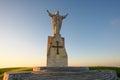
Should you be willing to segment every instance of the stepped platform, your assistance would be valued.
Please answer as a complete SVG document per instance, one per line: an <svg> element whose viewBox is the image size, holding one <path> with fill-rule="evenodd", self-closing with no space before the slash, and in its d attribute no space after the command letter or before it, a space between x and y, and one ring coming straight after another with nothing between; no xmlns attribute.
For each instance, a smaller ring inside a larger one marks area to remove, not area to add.
<svg viewBox="0 0 120 80"><path fill-rule="evenodd" d="M33 71L17 72L6 72L4 75L4 76L3 80L120 80L120 78L118 78L115 71L111 70L90 70L86 67L35 67L37 68L33 68Z"/></svg>
<svg viewBox="0 0 120 80"><path fill-rule="evenodd" d="M87 67L34 67L33 70L34 71L47 72L79 72L88 71L90 69Z"/></svg>

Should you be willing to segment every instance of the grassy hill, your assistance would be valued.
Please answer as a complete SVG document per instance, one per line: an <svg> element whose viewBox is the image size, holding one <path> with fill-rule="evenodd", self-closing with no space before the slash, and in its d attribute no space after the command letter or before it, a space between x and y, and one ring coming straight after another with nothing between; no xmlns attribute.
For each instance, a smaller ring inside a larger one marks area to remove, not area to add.
<svg viewBox="0 0 120 80"><path fill-rule="evenodd" d="M31 68L25 68L21 67L19 68L1 68L0 71L0 80L4 79L3 78L4 72L8 72L8 71L12 72L21 71L31 71L33 69ZM118 77L120 77L120 68L114 67L89 67L90 70L97 70L95 69L100 70L115 70L117 73Z"/></svg>

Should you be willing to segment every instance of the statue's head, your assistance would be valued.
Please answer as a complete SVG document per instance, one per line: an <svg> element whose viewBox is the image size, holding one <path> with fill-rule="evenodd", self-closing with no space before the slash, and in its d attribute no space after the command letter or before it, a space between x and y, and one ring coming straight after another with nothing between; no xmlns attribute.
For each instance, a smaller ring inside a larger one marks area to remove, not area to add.
<svg viewBox="0 0 120 80"><path fill-rule="evenodd" d="M59 15L59 12L58 9L55 13L55 15Z"/></svg>

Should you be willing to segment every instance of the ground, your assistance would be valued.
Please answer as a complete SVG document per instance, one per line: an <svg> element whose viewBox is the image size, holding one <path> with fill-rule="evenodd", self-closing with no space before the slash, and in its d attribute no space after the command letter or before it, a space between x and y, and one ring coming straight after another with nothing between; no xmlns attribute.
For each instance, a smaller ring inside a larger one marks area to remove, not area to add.
<svg viewBox="0 0 120 80"><path fill-rule="evenodd" d="M16 68L1 68L0 71L0 80L4 79L3 78L4 72L8 72L9 71L13 72L18 71L31 71L32 69L32 68L18 67ZM106 70L106 69L109 70L115 70L117 73L118 77L120 77L120 68L116 67L103 67L97 66L99 67L89 67L90 70L96 70L94 69L101 70L99 69Z"/></svg>
<svg viewBox="0 0 120 80"><path fill-rule="evenodd" d="M8 72L8 71L12 72L21 71L31 71L32 69L33 68L28 68L18 67L20 68L16 67L18 68L1 68L0 71L0 80L4 80L3 79L4 72Z"/></svg>

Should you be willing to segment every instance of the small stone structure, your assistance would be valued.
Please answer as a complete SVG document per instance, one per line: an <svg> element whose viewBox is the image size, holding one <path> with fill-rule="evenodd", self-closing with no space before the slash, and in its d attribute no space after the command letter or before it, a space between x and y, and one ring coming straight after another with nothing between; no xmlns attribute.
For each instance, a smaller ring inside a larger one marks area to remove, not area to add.
<svg viewBox="0 0 120 80"><path fill-rule="evenodd" d="M111 70L89 70L89 68L87 67L68 67L68 61L67 54L65 49L64 38L59 34L60 32L62 22L62 18L63 19L68 15L64 16L60 16L58 11L57 10L57 14L52 14L48 11L47 11L50 16L51 18L52 16L52 21L54 33L54 36L50 36L48 37L47 54L47 67L35 67L34 66L33 71L29 71L15 72L6 72L5 71L3 80L120 80L120 78L118 78L115 71Z"/></svg>

